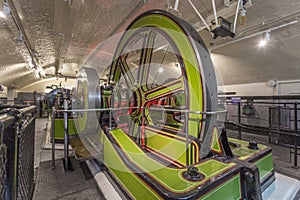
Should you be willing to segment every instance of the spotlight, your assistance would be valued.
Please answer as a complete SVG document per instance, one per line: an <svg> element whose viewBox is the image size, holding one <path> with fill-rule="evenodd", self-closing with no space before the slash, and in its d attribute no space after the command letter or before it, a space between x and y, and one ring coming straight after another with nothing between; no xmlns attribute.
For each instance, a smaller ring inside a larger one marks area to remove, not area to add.
<svg viewBox="0 0 300 200"><path fill-rule="evenodd" d="M0 17L2 18L6 18L6 14L5 16L4 12L0 11Z"/></svg>
<svg viewBox="0 0 300 200"><path fill-rule="evenodd" d="M259 45L260 47L264 47L267 43L269 40L270 42L270 31L267 31L265 34L265 38L264 39L260 41Z"/></svg>
<svg viewBox="0 0 300 200"><path fill-rule="evenodd" d="M260 48L261 47L264 47L266 45L267 41L265 40L261 40L259 43Z"/></svg>
<svg viewBox="0 0 300 200"><path fill-rule="evenodd" d="M158 70L159 73L162 73L164 70L161 66Z"/></svg>
<svg viewBox="0 0 300 200"><path fill-rule="evenodd" d="M267 42L270 41L270 31L267 31L265 35L265 39Z"/></svg>

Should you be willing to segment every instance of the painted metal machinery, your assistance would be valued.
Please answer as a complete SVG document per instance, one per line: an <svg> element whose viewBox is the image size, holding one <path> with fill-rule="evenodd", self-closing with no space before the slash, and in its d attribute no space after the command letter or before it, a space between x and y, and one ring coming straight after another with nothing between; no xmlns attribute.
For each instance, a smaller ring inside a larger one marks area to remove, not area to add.
<svg viewBox="0 0 300 200"><path fill-rule="evenodd" d="M141 15L134 20L123 34L116 49L106 84L100 84L96 69L85 67L81 69L78 81L76 99L72 109L82 109L77 115L77 129L84 141L93 141L85 144L91 151L95 151L101 154L100 160L109 175L121 189L126 197L130 199L262 199L262 193L275 179L273 168L271 147L235 139L227 138L221 118L225 112L218 107L217 84L213 66L209 52L198 34L191 25L179 18L167 12L158 10L151 10Z"/></svg>

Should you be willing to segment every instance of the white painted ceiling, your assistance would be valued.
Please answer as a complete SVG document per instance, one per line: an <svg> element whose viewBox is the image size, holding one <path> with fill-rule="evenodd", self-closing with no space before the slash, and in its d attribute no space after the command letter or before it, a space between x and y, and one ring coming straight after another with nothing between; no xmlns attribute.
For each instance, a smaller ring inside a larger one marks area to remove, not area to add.
<svg viewBox="0 0 300 200"><path fill-rule="evenodd" d="M167 0L161 0L80 0L6 0L19 27L15 24L11 15L0 19L0 84L20 90L31 90L35 87L42 88L53 83L53 77L66 77L70 79L76 77L80 64L95 47L109 37L124 30L135 17L146 10L155 9L167 10ZM199 32L211 51L216 70L220 73L225 85L264 82L272 79L279 80L300 79L300 22L283 28L271 31L271 39L265 48L259 48L257 44L264 34L223 46L226 43L297 20L300 15L300 0L252 0L253 6L247 9L247 23L243 25L238 25L235 39L227 38L213 40L209 32L205 30ZM192 24L201 22L187 0L181 0L179 4L179 10L181 17ZM205 18L213 13L211 1L205 0L191 0ZM47 77L40 79L35 76L36 70L30 69L29 64L32 57L45 72ZM107 59L99 59L98 63L94 61L93 65L99 65L98 70L100 74L107 66L106 62L113 52L99 52L96 56L107 56ZM216 0L217 10L224 8L224 0ZM20 42L18 28L23 29L26 37ZM174 0L169 1L174 5ZM228 20L233 21L232 16Z"/></svg>

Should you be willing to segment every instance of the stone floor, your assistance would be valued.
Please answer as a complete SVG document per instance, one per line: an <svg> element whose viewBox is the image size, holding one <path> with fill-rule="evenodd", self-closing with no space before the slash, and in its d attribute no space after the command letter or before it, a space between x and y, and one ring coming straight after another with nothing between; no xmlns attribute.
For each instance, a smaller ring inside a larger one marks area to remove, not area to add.
<svg viewBox="0 0 300 200"><path fill-rule="evenodd" d="M56 150L55 156L56 160L56 166L53 170L51 159L51 150L44 148L46 141L46 126L48 122L46 118L36 119L36 130L35 153L35 190L33 200L78 200L100 200L104 199L103 195L98 189L92 177L88 173L85 167L72 157L71 158L72 165L74 170L66 172L63 167L63 150ZM267 136L257 134L253 134L242 132L242 140L252 140L272 147L275 172L300 180L300 169L293 168L293 159L290 158L290 148L280 146L273 144L269 144ZM237 131L228 131L228 136L237 138ZM298 167L300 164L300 156L298 159ZM71 151L70 154L72 156Z"/></svg>
<svg viewBox="0 0 300 200"><path fill-rule="evenodd" d="M88 174L89 172L83 167L83 164L81 164L72 157L71 158L71 162L74 170L66 172L63 166L63 150L56 150L55 159L56 157L56 166L53 170L51 159L51 150L45 149L44 148L46 140L46 131L45 131L47 122L48 122L46 118L41 118L36 120L35 155L35 189L34 193L33 200L94 200L100 200L104 199L103 195L98 189L95 183L93 178Z"/></svg>

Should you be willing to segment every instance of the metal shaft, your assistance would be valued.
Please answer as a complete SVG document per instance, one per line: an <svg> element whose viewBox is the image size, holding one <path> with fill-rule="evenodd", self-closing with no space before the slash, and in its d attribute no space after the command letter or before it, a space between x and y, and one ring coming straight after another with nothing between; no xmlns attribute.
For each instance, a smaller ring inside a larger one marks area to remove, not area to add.
<svg viewBox="0 0 300 200"><path fill-rule="evenodd" d="M297 102L295 102L294 105L294 125L295 133L294 154L294 163L293 167L296 168L298 168L297 164L298 150L297 152L298 148L297 146L298 144L298 124L297 109Z"/></svg>
<svg viewBox="0 0 300 200"><path fill-rule="evenodd" d="M241 139L241 104L242 103L238 102L238 139Z"/></svg>
<svg viewBox="0 0 300 200"><path fill-rule="evenodd" d="M68 129L68 112L64 112L64 155L65 165L65 169L68 170L69 168L69 146ZM64 109L67 110L68 108L68 102L65 98L64 103Z"/></svg>

